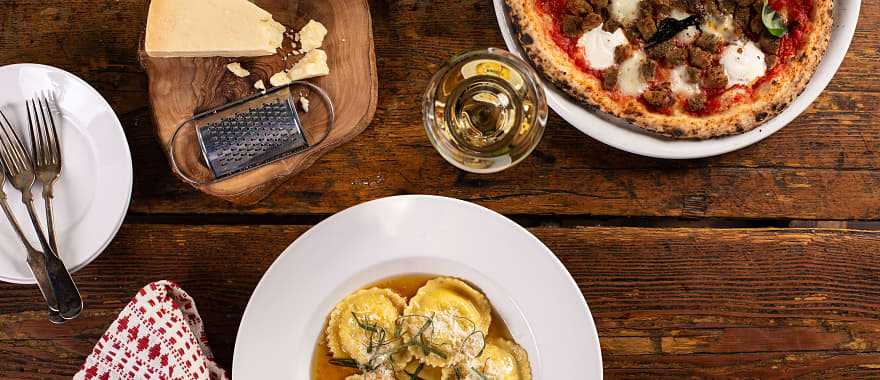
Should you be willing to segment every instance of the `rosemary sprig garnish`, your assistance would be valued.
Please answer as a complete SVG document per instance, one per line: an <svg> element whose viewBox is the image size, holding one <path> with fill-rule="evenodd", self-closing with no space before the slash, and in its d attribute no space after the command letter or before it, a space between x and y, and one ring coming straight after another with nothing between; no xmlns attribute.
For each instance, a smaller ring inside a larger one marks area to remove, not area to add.
<svg viewBox="0 0 880 380"><path fill-rule="evenodd" d="M480 357L485 349L486 345L485 335L482 331L478 330L474 330L473 332L466 337L463 341L461 348L461 352L463 353L466 343L472 336L479 335L482 343L477 353L474 357Z"/></svg>
<svg viewBox="0 0 880 380"><path fill-rule="evenodd" d="M351 368L360 369L360 365L353 359L340 359L332 358L328 360L331 365L332 365Z"/></svg>
<svg viewBox="0 0 880 380"><path fill-rule="evenodd" d="M475 368L474 367L470 367L469 369L473 374L477 376L482 380L488 380L488 378L482 373Z"/></svg>
<svg viewBox="0 0 880 380"><path fill-rule="evenodd" d="M377 332L377 327L375 324L371 324L364 322L361 321L358 317L356 313L352 312L352 315L359 327L367 331L373 332Z"/></svg>
<svg viewBox="0 0 880 380"><path fill-rule="evenodd" d="M463 376L459 368L460 367L454 367L454 373L456 380L462 380L463 378Z"/></svg>
<svg viewBox="0 0 880 380"><path fill-rule="evenodd" d="M432 354L434 354L445 360L449 357L444 352L433 346L428 342L425 341L424 335L419 335L419 340L418 344L421 349L426 356Z"/></svg>
<svg viewBox="0 0 880 380"><path fill-rule="evenodd" d="M451 317L465 322L471 331L461 342L446 342L441 345L434 344L432 340L435 324L435 315L404 315L396 318L393 337L388 337L387 331L376 323L371 322L369 318L352 312L355 323L364 330L367 337L365 344L366 353L371 354L368 362L362 365L351 359L331 359L331 364L346 367L360 369L365 373L374 371L385 364L395 371L396 367L392 356L413 347L422 351L425 356L435 355L445 360L449 359L451 353L459 353L472 359L481 356L486 346L485 333L478 329L476 323L465 317L455 316ZM481 344L475 356L468 353L472 339L480 339ZM410 380L421 380L419 374L424 368L423 363L412 373L402 371L410 376ZM488 379L481 373L472 367L467 372L475 374L481 379ZM419 325L414 325L414 322L406 323L413 318L420 318L425 321ZM455 370L456 380L465 378L457 366ZM411 330L409 326L418 328L411 337L404 333Z"/></svg>

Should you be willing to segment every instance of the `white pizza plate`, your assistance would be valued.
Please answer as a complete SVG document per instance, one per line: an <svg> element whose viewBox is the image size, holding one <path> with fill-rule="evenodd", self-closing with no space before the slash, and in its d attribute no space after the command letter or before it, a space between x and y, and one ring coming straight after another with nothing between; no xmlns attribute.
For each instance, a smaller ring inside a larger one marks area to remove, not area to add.
<svg viewBox="0 0 880 380"><path fill-rule="evenodd" d="M423 273L459 277L475 285L485 293L509 328L514 339L527 350L535 379L602 379L602 361L597 331L583 295L563 265L550 250L526 230L503 216L483 207L455 199L432 196L411 195L379 199L344 210L310 229L285 250L262 277L247 306L237 335L232 370L234 379L309 379L313 350L326 318L336 303L349 293L383 278L410 273Z"/></svg>
<svg viewBox="0 0 880 380"><path fill-rule="evenodd" d="M74 75L55 67L33 64L17 64L0 67L0 105L7 106L14 118L13 122L26 148L31 149L24 101L42 91L54 91L62 117L58 127L63 159L62 175L55 185L55 196L53 207L60 256L69 270L75 272L94 260L106 247L116 234L127 212L132 192L132 163L128 144L117 116L102 96L88 84ZM26 262L26 252L4 215L0 214L0 281L16 283L35 283ZM39 247L20 195L8 182L4 188L20 224L29 236L33 246ZM37 184L32 191L41 222L45 226L41 185Z"/></svg>
<svg viewBox="0 0 880 380"><path fill-rule="evenodd" d="M714 156L740 149L760 141L779 130L801 114L818 96L831 80L844 58L854 34L860 9L860 0L835 0L833 31L828 50L804 91L781 113L757 128L742 134L705 140L676 140L645 132L620 120L598 112L589 111L552 84L544 82L549 104L561 117L584 133L597 140L611 146L631 153L658 158L675 159L688 159ZM524 58L524 51L519 46L507 13L507 8L504 0L494 0L496 16L508 50Z"/></svg>

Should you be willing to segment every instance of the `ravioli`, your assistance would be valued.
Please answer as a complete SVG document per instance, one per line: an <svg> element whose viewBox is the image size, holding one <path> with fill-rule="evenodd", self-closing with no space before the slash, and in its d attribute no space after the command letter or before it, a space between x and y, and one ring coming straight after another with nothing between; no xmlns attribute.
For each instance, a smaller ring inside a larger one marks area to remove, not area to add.
<svg viewBox="0 0 880 380"><path fill-rule="evenodd" d="M460 363L451 367L444 368L442 380L482 380L486 379L497 380L531 380L532 376L527 354L524 349L515 343L499 338L490 340L480 356L466 363Z"/></svg>
<svg viewBox="0 0 880 380"><path fill-rule="evenodd" d="M440 368L475 356L483 345L482 341L488 332L491 321L491 305L484 295L461 280L445 277L439 277L429 281L418 290L405 309L405 337L418 340L436 350L426 350L424 345L413 345L409 347L410 352L423 363ZM420 331L423 337L418 337Z"/></svg>
<svg viewBox="0 0 880 380"><path fill-rule="evenodd" d="M386 347L380 343L392 341L396 327L396 323L406 303L405 299L390 289L371 288L354 292L341 301L334 309L330 316L326 333L328 346L334 358L343 359L351 358L361 365L365 365L382 352L391 352L395 347Z"/></svg>

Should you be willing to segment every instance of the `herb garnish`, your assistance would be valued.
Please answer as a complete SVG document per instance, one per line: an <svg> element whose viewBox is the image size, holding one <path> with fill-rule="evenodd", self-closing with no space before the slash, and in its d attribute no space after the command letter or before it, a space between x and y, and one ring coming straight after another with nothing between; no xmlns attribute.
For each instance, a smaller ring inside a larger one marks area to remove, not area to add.
<svg viewBox="0 0 880 380"><path fill-rule="evenodd" d="M360 366L355 360L351 359L342 359L330 358L329 363L336 366L360 369Z"/></svg>
<svg viewBox="0 0 880 380"><path fill-rule="evenodd" d="M764 0L762 12L762 22L770 34L776 37L780 37L787 33L787 29L785 23L781 15L770 7L768 0Z"/></svg>
<svg viewBox="0 0 880 380"><path fill-rule="evenodd" d="M365 372L375 371L385 363L395 370L394 360L389 360L390 357L411 347L419 349L427 356L433 354L445 360L449 358L449 352L443 350L437 345L431 342L434 330L434 315L427 316L421 315L406 315L398 317L395 323L394 337L387 339L387 334L384 328L364 317L360 317L353 311L351 314L356 324L367 333L366 352L372 354L367 364L361 365L353 359L330 359L330 364L344 367L360 369ZM477 328L476 323L464 317L453 317L457 319L466 321L471 327L471 333L464 338L456 351L464 355L474 358L481 356L486 346L485 334ZM405 321L412 318L423 318L424 322L412 337L404 338L404 325ZM476 355L468 355L465 351L468 342L478 336L480 340L480 349ZM410 376L410 380L422 380L418 376L425 364L421 364L413 373L403 371ZM487 378L472 367L470 370L482 379ZM461 372L456 367L455 372L456 378L461 378Z"/></svg>
<svg viewBox="0 0 880 380"><path fill-rule="evenodd" d="M488 378L482 373L475 368L474 367L470 367L469 369L470 371L481 379L484 380L488 380Z"/></svg>
<svg viewBox="0 0 880 380"><path fill-rule="evenodd" d="M670 39L682 31L691 26L698 26L703 22L702 17L696 15L693 15L681 20L669 17L663 19L657 26L657 30L646 42L646 47L651 47L666 41Z"/></svg>

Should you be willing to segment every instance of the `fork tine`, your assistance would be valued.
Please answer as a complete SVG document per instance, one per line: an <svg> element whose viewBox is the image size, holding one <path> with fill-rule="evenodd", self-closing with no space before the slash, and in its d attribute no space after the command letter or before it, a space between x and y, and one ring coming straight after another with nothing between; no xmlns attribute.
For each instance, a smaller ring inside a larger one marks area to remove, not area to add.
<svg viewBox="0 0 880 380"><path fill-rule="evenodd" d="M32 152L34 156L35 162L39 163L41 161L43 153L41 149L42 147L39 136L40 132L36 118L36 111L33 99L31 99L26 101L26 107L29 127L31 134L31 140Z"/></svg>
<svg viewBox="0 0 880 380"><path fill-rule="evenodd" d="M37 124L40 151L41 155L39 159L40 164L46 164L48 161L48 157L49 153L47 147L48 146L47 139L47 124L40 98L34 97L32 101L34 108L35 117Z"/></svg>
<svg viewBox="0 0 880 380"><path fill-rule="evenodd" d="M50 95L51 99L51 103L47 104L49 109L50 120L52 124L51 134L51 138L53 142L53 146L55 151L56 164L61 165L62 163L61 144L58 131L58 130L63 120L61 118L57 124L54 117L62 115L58 112L58 105L56 95L53 91Z"/></svg>
<svg viewBox="0 0 880 380"><path fill-rule="evenodd" d="M12 162L18 171L28 171L30 168L30 161L27 155L24 151L20 140L15 132L12 128L12 125L4 114L3 117L6 122L3 126L3 130L5 137L5 142L11 157Z"/></svg>
<svg viewBox="0 0 880 380"><path fill-rule="evenodd" d="M60 148L57 133L57 127L55 123L52 108L50 105L48 96L44 94L42 99L45 119L47 121L44 131L46 135L47 147L47 162L53 164L60 164Z"/></svg>
<svg viewBox="0 0 880 380"><path fill-rule="evenodd" d="M7 135L7 130L10 123L2 109L0 109L0 157L3 161L5 166L7 167L11 175L15 168L11 165L10 158L11 154L9 150L9 145Z"/></svg>

